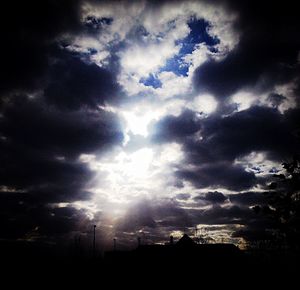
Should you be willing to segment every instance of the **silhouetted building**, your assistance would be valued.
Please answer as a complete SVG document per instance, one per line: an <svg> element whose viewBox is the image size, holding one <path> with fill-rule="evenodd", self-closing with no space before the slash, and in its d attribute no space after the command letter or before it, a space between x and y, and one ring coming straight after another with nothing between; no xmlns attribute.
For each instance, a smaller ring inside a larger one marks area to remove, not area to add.
<svg viewBox="0 0 300 290"><path fill-rule="evenodd" d="M197 245L187 234L184 234L176 244L177 247L193 247Z"/></svg>
<svg viewBox="0 0 300 290"><path fill-rule="evenodd" d="M132 262L136 264L145 265L153 264L156 267L172 267L178 263L192 265L193 263L197 263L197 267L204 267L207 265L212 265L217 266L225 265L228 261L233 262L238 260L242 252L234 244L197 244L185 233L175 244L174 239L170 236L170 242L164 245L160 244L146 245L139 244L135 250L127 252L123 251L116 251L107 253L106 258L109 263L118 264Z"/></svg>

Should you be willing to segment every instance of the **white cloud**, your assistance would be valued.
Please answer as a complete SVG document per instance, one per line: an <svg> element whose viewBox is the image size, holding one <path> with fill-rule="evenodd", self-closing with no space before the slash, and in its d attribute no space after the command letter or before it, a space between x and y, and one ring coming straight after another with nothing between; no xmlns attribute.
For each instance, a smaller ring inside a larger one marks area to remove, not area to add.
<svg viewBox="0 0 300 290"><path fill-rule="evenodd" d="M147 1L138 1L129 2L121 1L117 3L111 2L84 2L81 11L81 20L83 24L91 22L91 18L97 19L100 29L92 36L80 35L75 37L69 35L64 37L69 39L70 44L67 49L85 54L84 57L100 66L107 65L113 49L120 58L121 69L117 79L128 95L136 95L140 94L155 95L161 98L167 98L182 94L189 94L192 89L192 75L195 69L211 57L219 59L225 56L237 43L239 38L232 25L236 17L222 7L197 1L171 2L154 5ZM211 36L219 39L220 43L216 45L218 53L211 53L205 44L200 44L196 46L193 52L183 56L182 64L187 66L188 72L186 76L180 76L163 74L160 70L166 65L167 60L179 55L181 46L180 41L186 37L191 32L187 23L193 19L205 19L209 24L208 32ZM141 80L148 77L152 73L162 81L162 88L157 88L144 85ZM140 35L136 32L142 26L145 31ZM88 53L93 49L93 54ZM118 45L123 42L122 46Z"/></svg>
<svg viewBox="0 0 300 290"><path fill-rule="evenodd" d="M133 134L140 135L147 137L149 132L148 133L148 128L147 128L151 121L152 121L158 118L159 114L159 112L148 110L145 111L141 110L141 112L133 111L129 110L131 111L125 111L121 112L125 120L125 132L127 133L132 132Z"/></svg>
<svg viewBox="0 0 300 290"><path fill-rule="evenodd" d="M156 121L168 114L176 116L180 115L180 114L185 107L186 101L179 99L157 100L154 101L150 99L141 99L134 104L135 105L130 104L124 107L114 108L114 112L118 114L123 121L124 127L124 131L125 135L131 132L137 135L141 135L147 137L149 133L149 126L151 122Z"/></svg>
<svg viewBox="0 0 300 290"><path fill-rule="evenodd" d="M296 101L295 90L297 86L297 81L295 80L291 82L283 85L277 85L274 90L274 92L281 95L285 97L285 98L282 103L283 104L280 104L278 108L281 113L284 113L286 110L297 107L296 106Z"/></svg>
<svg viewBox="0 0 300 290"><path fill-rule="evenodd" d="M131 96L140 94L141 92L145 95L151 95L155 94L155 90L152 86L147 86L140 82L140 78L136 75L132 74L133 75L121 73L118 77L118 81L122 86L127 95Z"/></svg>
<svg viewBox="0 0 300 290"><path fill-rule="evenodd" d="M98 3L94 2L84 2L82 6L82 13L81 18L82 22L86 21L87 17L93 17L99 19L103 18L112 19L112 25L106 25L98 36L100 42L107 43L112 42L116 42L124 40L132 28L134 26L138 23L141 15L144 11L146 3L145 1L133 2L118 2L117 6L116 3L107 1Z"/></svg>
<svg viewBox="0 0 300 290"><path fill-rule="evenodd" d="M148 93L154 94L162 98L167 98L175 96L179 94L189 94L192 89L192 76L195 69L210 58L220 59L238 43L238 39L231 26L236 16L227 14L222 8L205 5L201 3L193 1L189 1L184 3L167 3L158 8L156 7L144 14L140 22L145 28L149 34L146 38L147 42L140 44L130 44L126 51L121 54L121 58L122 70L120 78L120 82L129 94ZM186 76L177 76L168 72L159 72L159 69L163 67L168 59L170 59L179 53L180 45L175 44L180 40L189 35L190 29L187 24L192 18L203 19L207 20L210 24L210 28L208 32L212 37L216 37L221 41L217 46L219 51L216 53L212 53L205 44L198 44L192 53L183 56L181 64L187 66L188 72ZM150 89L140 83L142 77L147 77L150 73L155 74L162 83L162 88Z"/></svg>
<svg viewBox="0 0 300 290"><path fill-rule="evenodd" d="M209 114L215 111L217 107L218 103L214 97L210 95L206 94L202 95L200 95L194 98L194 100L187 105L187 107L195 111L204 113L205 114Z"/></svg>
<svg viewBox="0 0 300 290"><path fill-rule="evenodd" d="M183 57L183 60L186 65L188 65L189 69L188 73L189 75L193 73L195 69L206 61L208 60L209 55L213 55L212 54L208 49L206 45L202 44L198 44L191 54L188 54Z"/></svg>
<svg viewBox="0 0 300 290"><path fill-rule="evenodd" d="M267 159L267 155L266 152L260 151L254 151L246 155L236 159L233 163L241 165L245 168L246 171L255 173L256 175L265 176L271 175L270 171L275 168L277 169L279 173L283 171L280 163L272 161Z"/></svg>
<svg viewBox="0 0 300 290"><path fill-rule="evenodd" d="M166 41L158 43L147 45L140 45L134 44L125 51L120 54L121 58L121 64L124 74L129 75L135 77L139 80L144 77L148 77L149 73L154 73L161 67L165 65L167 59L171 58L179 52L180 47L176 46L172 43Z"/></svg>
<svg viewBox="0 0 300 290"><path fill-rule="evenodd" d="M183 1L179 3L175 1L162 4L161 6L154 8L144 15L143 24L150 33L157 35L168 30L168 24L174 20L178 20L187 22L193 17L200 19L204 19L211 24L210 28L208 31L211 36L219 38L220 42L219 48L223 51L228 51L233 49L238 42L239 38L236 31L233 30L232 24L237 17L238 16L228 11L224 7L198 1Z"/></svg>
<svg viewBox="0 0 300 290"><path fill-rule="evenodd" d="M191 80L192 79L183 76L179 76L172 72L168 72L164 71L158 74L158 78L161 82L162 83L162 87L155 90L155 94L162 99L169 98L176 96L190 93L192 91Z"/></svg>
<svg viewBox="0 0 300 290"><path fill-rule="evenodd" d="M79 159L80 162L85 163L92 163L94 160L95 162L96 156L92 154L81 154L78 159Z"/></svg>
<svg viewBox="0 0 300 290"><path fill-rule="evenodd" d="M278 105L277 109L282 113L291 108L296 108L296 97L294 92L297 82L294 80L290 82L282 85L277 85L273 90L265 92L261 94L256 93L245 90L240 91L231 96L230 100L232 104L233 103L238 105L237 111L245 110L249 108L254 105L264 106L271 107L275 106L269 98L270 94L278 94L283 96L282 103Z"/></svg>
<svg viewBox="0 0 300 290"><path fill-rule="evenodd" d="M63 48L73 52L81 53L84 60L88 57L88 60L96 64L101 67L102 66L108 64L107 60L110 56L110 52L108 48L106 47L104 43L99 42L97 39L91 37L80 35L82 36L71 37L73 36L67 35L63 35L65 36L61 37L67 41L72 43L67 46ZM92 49L94 52L93 54L89 54Z"/></svg>
<svg viewBox="0 0 300 290"><path fill-rule="evenodd" d="M90 60L94 63L101 67L101 66L108 65L108 61L107 60L110 55L109 51L104 51L106 50L98 52L97 53L90 56Z"/></svg>
<svg viewBox="0 0 300 290"><path fill-rule="evenodd" d="M268 92L261 94L244 90L242 90L231 96L230 101L238 106L236 111L240 111L248 109L252 106L255 105L266 105L267 100L269 93L270 92Z"/></svg>

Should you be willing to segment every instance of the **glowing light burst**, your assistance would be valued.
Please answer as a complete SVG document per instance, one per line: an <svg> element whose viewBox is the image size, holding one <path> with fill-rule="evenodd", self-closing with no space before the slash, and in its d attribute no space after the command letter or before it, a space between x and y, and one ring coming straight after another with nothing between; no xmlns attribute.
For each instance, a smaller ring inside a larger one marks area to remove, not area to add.
<svg viewBox="0 0 300 290"><path fill-rule="evenodd" d="M125 132L127 133L130 131L134 134L139 135L143 135L141 136L147 137L149 133L148 130L148 126L152 120L154 120L158 118L157 113L151 112L140 112L130 111L126 111L122 113L122 114L125 120L126 124Z"/></svg>
<svg viewBox="0 0 300 290"><path fill-rule="evenodd" d="M170 194L171 188L162 192L162 188L166 188L166 183L168 183L171 177L169 167L174 162L179 162L184 154L181 151L181 146L175 143L154 148L144 147L131 153L126 152L122 147L113 157L100 158L100 160L90 159L89 166L98 172L93 182L93 186L90 190L94 192L94 202L100 207L105 207L110 210L124 210L129 204L137 199L166 195ZM105 180L102 179L105 174Z"/></svg>
<svg viewBox="0 0 300 290"><path fill-rule="evenodd" d="M218 103L213 96L209 95L201 95L197 97L196 97L194 101L190 106L193 109L197 111L204 112L202 113L208 114L213 112L216 110Z"/></svg>
<svg viewBox="0 0 300 290"><path fill-rule="evenodd" d="M115 165L116 165L115 169L117 170L119 174L125 178L130 178L128 179L135 178L142 179L146 178L150 175L149 168L153 159L153 150L149 148L143 148L131 154L126 154L125 152L121 152L120 154L116 156L116 161Z"/></svg>
<svg viewBox="0 0 300 290"><path fill-rule="evenodd" d="M169 115L178 116L187 109L202 113L204 117L216 111L218 104L217 100L211 95L204 95L194 96L192 81L193 73L197 67L209 59L218 59L237 44L235 33L224 33L224 27L231 32L230 23L236 18L227 13L225 18L216 9L217 14L198 3L189 2L183 6L172 6L172 13L164 10L154 10L150 13L145 13L143 5L122 6L115 10L114 5L94 6L86 5L83 10L84 15L83 19L109 19L113 17L113 21L102 26L102 32L97 43L93 43L89 40L82 41L76 40L72 49L86 45L98 52L90 60L98 65L105 66L105 62L109 59L106 49L108 41L112 45L127 38L127 34L137 25L141 25L146 32L142 42L127 41L125 46L118 52L120 63L120 70L117 76L117 81L127 96L131 99L127 102L115 107L105 104L99 109L117 114L121 121L124 137L123 144L106 154L94 155L82 155L79 161L87 163L95 173L95 178L91 181L89 190L94 193L94 202L100 209L107 210L111 213L123 209L133 201L139 199L172 198L184 189L178 187L178 182L174 173L176 166L185 157L180 144L175 143L157 144L151 144L151 135L155 129L154 123ZM198 19L194 26L190 22L191 17ZM186 190L194 190L188 185L184 184ZM209 22L210 29L206 30L207 26ZM194 39L194 34L200 37ZM214 52L209 48L214 46ZM211 41L218 38L216 42Z"/></svg>

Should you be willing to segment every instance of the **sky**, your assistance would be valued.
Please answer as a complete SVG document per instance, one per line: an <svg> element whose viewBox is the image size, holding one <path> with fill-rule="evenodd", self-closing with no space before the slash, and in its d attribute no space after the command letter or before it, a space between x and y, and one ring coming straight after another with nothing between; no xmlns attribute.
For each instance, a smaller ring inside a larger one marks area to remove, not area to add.
<svg viewBox="0 0 300 290"><path fill-rule="evenodd" d="M0 128L0 240L56 243L80 237L88 244L91 240L92 228L96 225L98 245L109 248L116 237L120 249L135 245L138 235L146 244L165 243L172 234L177 240L184 232L194 237L198 234L212 241L229 241L237 244L269 237L273 222L254 212L252 207L267 203L264 193L268 192L275 174L282 174L282 164L299 150L299 91L300 45L298 15L293 1L90 1L49 1L41 3L34 1L11 1L5 8L1 17Z"/></svg>

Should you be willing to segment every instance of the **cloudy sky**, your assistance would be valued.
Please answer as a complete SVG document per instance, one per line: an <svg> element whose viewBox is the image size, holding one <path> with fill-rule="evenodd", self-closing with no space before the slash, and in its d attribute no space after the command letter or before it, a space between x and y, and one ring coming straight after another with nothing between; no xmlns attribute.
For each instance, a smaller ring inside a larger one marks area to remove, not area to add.
<svg viewBox="0 0 300 290"><path fill-rule="evenodd" d="M39 4L35 1L13 1L2 11L5 16L1 18L0 127L0 240L46 241L55 242L80 236L89 240L93 223L97 225L98 244L110 245L115 236L123 247L135 243L138 235L146 243L165 242L170 234L178 237L184 232L194 235L196 227L200 233L217 241L225 240L237 243L267 235L272 225L265 217L255 214L251 207L266 203L264 192L268 191L274 174L282 171L281 163L297 152L299 145L299 91L300 46L297 9L291 4L262 1L48 1Z"/></svg>

